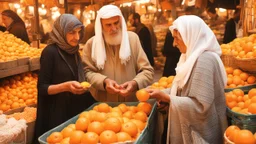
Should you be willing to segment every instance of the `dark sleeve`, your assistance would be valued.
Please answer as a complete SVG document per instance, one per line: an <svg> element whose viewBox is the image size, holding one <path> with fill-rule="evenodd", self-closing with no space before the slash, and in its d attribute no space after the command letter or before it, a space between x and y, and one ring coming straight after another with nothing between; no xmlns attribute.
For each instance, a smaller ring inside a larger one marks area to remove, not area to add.
<svg viewBox="0 0 256 144"><path fill-rule="evenodd" d="M151 42L151 38L149 30L145 27L144 28L143 27L139 33L138 32L138 36L139 36L142 47L143 48L145 53L146 53L148 59L152 67L153 65L154 67L154 61L152 51Z"/></svg>
<svg viewBox="0 0 256 144"><path fill-rule="evenodd" d="M162 54L167 57L170 56L175 56L179 57L181 53L180 52L178 48L173 46L173 40L174 40L170 31L168 31L165 38L164 46L162 50Z"/></svg>
<svg viewBox="0 0 256 144"><path fill-rule="evenodd" d="M223 41L223 43L228 43L232 41L236 38L236 26L234 21L232 20L228 20L226 24L225 29Z"/></svg>
<svg viewBox="0 0 256 144"><path fill-rule="evenodd" d="M38 94L41 95L48 95L48 88L51 84L52 82L52 78L54 67L54 56L56 53L56 51L54 47L52 46L47 46L42 52L40 60L40 70L38 80L38 86L37 84L38 90Z"/></svg>

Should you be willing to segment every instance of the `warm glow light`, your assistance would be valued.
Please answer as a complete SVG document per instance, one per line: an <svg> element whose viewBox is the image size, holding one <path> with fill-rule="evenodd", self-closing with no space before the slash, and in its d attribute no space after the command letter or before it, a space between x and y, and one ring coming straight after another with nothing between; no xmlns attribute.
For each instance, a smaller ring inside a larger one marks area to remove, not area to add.
<svg viewBox="0 0 256 144"><path fill-rule="evenodd" d="M163 11L159 8L158 11L159 12Z"/></svg>
<svg viewBox="0 0 256 144"><path fill-rule="evenodd" d="M15 2L14 7L17 9L21 8L20 7L20 5L16 3Z"/></svg>
<svg viewBox="0 0 256 144"><path fill-rule="evenodd" d="M223 8L219 8L219 11L222 12L226 12L226 9Z"/></svg>
<svg viewBox="0 0 256 144"><path fill-rule="evenodd" d="M80 15L81 13L81 11L79 10L77 10L77 14Z"/></svg>
<svg viewBox="0 0 256 144"><path fill-rule="evenodd" d="M22 11L23 10L19 8L18 10L17 8L17 14L20 15L21 15Z"/></svg>
<svg viewBox="0 0 256 144"><path fill-rule="evenodd" d="M43 8L45 8L45 5L43 4L40 6Z"/></svg>

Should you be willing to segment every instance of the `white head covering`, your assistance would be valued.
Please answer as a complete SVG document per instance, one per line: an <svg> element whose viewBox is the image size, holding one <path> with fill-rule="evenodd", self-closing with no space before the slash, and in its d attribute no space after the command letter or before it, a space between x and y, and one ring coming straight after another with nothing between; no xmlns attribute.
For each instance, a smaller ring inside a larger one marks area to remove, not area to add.
<svg viewBox="0 0 256 144"><path fill-rule="evenodd" d="M117 6L111 5L105 5L107 6L103 6L98 12L95 23L95 36L93 41L92 50L92 59L96 64L99 69L103 69L106 60L106 56L105 43L104 43L102 30L101 19L107 19L116 16L120 16L122 27L122 40L119 53L119 58L121 59L121 63L124 64L130 59L131 52L130 47L127 30L126 24L122 14L120 10Z"/></svg>
<svg viewBox="0 0 256 144"><path fill-rule="evenodd" d="M168 28L173 32L174 29L178 30L187 48L187 50L185 54L181 54L181 56L177 65L176 70L176 74L171 91L170 97L172 95L176 95L177 93L177 88L183 88L184 86L187 82L191 74L192 68L193 68L196 61L200 55L204 52L209 52L213 54L216 58L219 64L222 73L221 73L223 80L223 84L226 85L227 79L225 69L223 64L220 58L221 53L222 54L220 46L213 32L212 31L205 23L202 19L196 16L192 15L183 15L185 16L181 16L174 21L172 26Z"/></svg>

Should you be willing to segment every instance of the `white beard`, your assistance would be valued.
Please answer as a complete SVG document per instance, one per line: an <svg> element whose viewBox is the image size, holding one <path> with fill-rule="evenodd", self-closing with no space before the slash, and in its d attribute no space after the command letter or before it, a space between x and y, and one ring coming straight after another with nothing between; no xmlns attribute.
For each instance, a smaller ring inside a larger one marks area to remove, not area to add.
<svg viewBox="0 0 256 144"><path fill-rule="evenodd" d="M120 45L122 41L122 30L121 29L117 32L119 33L115 36L112 36L103 31L103 33L105 41L107 44L117 46L115 45Z"/></svg>

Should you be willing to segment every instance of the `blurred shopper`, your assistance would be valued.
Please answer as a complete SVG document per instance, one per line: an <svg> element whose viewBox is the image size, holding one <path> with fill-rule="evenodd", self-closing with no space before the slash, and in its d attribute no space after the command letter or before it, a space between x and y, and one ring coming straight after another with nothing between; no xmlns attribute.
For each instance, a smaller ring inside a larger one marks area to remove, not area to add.
<svg viewBox="0 0 256 144"><path fill-rule="evenodd" d="M89 92L80 85L80 82L86 81L85 80L82 63L78 50L79 50L79 43L82 38L84 29L83 24L74 16L70 14L63 14L54 22L53 29L50 35L49 44L43 51L40 60L40 69L38 81L38 97L37 116L35 130L35 143L39 136L51 129L57 126L78 114L93 104L95 101Z"/></svg>
<svg viewBox="0 0 256 144"><path fill-rule="evenodd" d="M212 144L223 143L223 138L224 132L227 127L226 108L224 90L227 80L225 69L220 57L221 53L221 49L215 36L211 29L209 28L201 18L193 15L186 15L180 17L174 21L172 26L170 26L174 40L173 44L177 46L182 54L176 68L176 75L173 81L172 87L162 91L154 89L150 89L146 90L150 93L151 98L156 98L160 104L164 103L169 106L168 121L167 143L178 144L186 143L203 144L210 143Z"/></svg>
<svg viewBox="0 0 256 144"><path fill-rule="evenodd" d="M6 31L7 31L12 34L16 36L18 38L19 38L25 42L29 44L30 44L29 38L28 35L25 24L23 21L14 11L10 10L5 10L1 13L2 15L2 21L6 27Z"/></svg>
<svg viewBox="0 0 256 144"><path fill-rule="evenodd" d="M221 24L225 24L225 19L217 14L215 7L212 6L210 7L206 10L208 15L210 18L210 24L209 22L210 27L214 27L220 25Z"/></svg>
<svg viewBox="0 0 256 144"><path fill-rule="evenodd" d="M225 31L223 41L223 43L228 43L232 41L236 38L237 38L239 31L241 27L240 14L240 9L236 9L234 13L233 18L229 19L226 24L225 27Z"/></svg>
<svg viewBox="0 0 256 144"><path fill-rule="evenodd" d="M178 48L173 46L173 39L172 35L170 31L168 31L165 38L164 46L162 50L162 54L166 57L166 59L163 72L163 76L165 76L167 77L171 75L176 75L176 73L175 69L179 60L181 54Z"/></svg>
<svg viewBox="0 0 256 144"><path fill-rule="evenodd" d="M101 101L111 101L115 102L120 101L122 102L127 101L137 101L135 93L138 89L144 88L151 84L153 80L154 70L150 64L145 53L142 48L138 36L133 32L127 31L127 27L125 21L119 8L113 5L106 5L101 8L98 12L95 23L95 36L88 40L83 50L83 61L86 65L84 69L86 77L91 84L92 84L91 91L96 100Z"/></svg>
<svg viewBox="0 0 256 144"><path fill-rule="evenodd" d="M152 49L151 36L151 34L148 28L142 23L141 24L140 15L138 13L134 13L130 15L128 19L131 25L135 27L136 28L135 31L139 37L142 47L147 56L148 59L152 67L153 65L154 67L154 61Z"/></svg>

